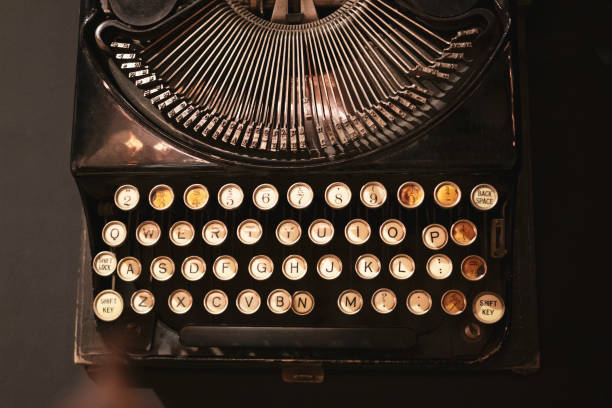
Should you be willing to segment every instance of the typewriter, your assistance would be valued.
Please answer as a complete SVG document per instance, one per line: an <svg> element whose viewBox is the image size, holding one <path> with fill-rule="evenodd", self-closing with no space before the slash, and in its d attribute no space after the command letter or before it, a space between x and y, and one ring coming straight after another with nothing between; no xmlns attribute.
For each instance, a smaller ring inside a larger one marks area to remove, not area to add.
<svg viewBox="0 0 612 408"><path fill-rule="evenodd" d="M533 249L529 147L520 82L518 7L503 0L211 0L82 0L71 168L81 195L84 211L82 265L79 275L75 361L93 368L110 353L120 353L133 367L166 366L282 368L287 381L320 381L323 371L345 368L531 371L539 367Z"/></svg>

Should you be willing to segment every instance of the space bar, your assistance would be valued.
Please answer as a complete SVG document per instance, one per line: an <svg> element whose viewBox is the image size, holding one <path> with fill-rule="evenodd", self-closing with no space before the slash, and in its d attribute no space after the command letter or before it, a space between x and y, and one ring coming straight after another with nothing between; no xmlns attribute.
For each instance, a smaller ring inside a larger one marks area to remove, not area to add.
<svg viewBox="0 0 612 408"><path fill-rule="evenodd" d="M343 348L404 349L412 347L416 342L416 336L412 330L403 328L323 328L297 327L238 327L216 326L187 326L180 330L180 340L184 346L205 347L302 348L335 349Z"/></svg>

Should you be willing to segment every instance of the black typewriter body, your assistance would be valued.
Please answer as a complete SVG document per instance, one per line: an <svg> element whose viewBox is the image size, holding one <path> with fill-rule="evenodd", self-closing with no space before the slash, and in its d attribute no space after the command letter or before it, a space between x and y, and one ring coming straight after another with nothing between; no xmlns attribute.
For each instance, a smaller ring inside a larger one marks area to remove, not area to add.
<svg viewBox="0 0 612 408"><path fill-rule="evenodd" d="M95 366L111 350L120 350L133 365L262 366L344 368L362 366L390 369L510 369L527 372L538 367L531 218L529 160L521 115L517 36L511 3L482 1L458 2L449 9L426 2L367 0L367 13L354 18L357 29L331 32L365 7L349 0L318 21L288 25L287 46L270 47L280 62L268 71L288 81L277 81L278 104L269 102L269 120L249 121L248 113L256 114L267 88L256 91L257 60L266 61L265 48L238 58L253 59L225 71L223 57L200 66L213 73L200 76L210 89L186 87L188 63L174 74L186 78L182 84L173 83L168 61L189 47L190 34L214 30L214 12L228 10L243 17L237 24L261 24L260 31L227 30L238 46L248 38L263 46L268 30L285 31L268 22L270 10L257 13L237 1L159 2L158 13L141 14L119 7L130 2L83 0L71 167L81 194L85 215L83 262L79 283L76 348L77 362ZM409 30L397 37L371 34L363 27L390 27L399 20L393 9L415 30L423 27L446 41L472 44L463 57L434 68L418 65L403 75L392 69L381 75L370 65L372 91L350 85L370 76L363 62L388 62L406 57ZM290 57L299 51L312 64L306 73L292 66ZM287 13L287 21L306 18L304 13ZM390 88L398 92L386 100L379 95ZM190 203L188 193L202 187L194 201ZM467 37L458 39L447 33L462 31ZM366 107L352 111L347 100ZM151 297L138 300L143 290Z"/></svg>

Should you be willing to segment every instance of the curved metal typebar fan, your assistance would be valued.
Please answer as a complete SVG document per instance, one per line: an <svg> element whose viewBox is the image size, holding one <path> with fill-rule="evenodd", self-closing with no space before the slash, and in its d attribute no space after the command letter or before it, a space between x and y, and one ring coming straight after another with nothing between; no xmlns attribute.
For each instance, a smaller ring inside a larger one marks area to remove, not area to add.
<svg viewBox="0 0 612 408"><path fill-rule="evenodd" d="M109 68L118 85L138 110L150 119L168 136L199 151L227 160L267 166L312 165L334 163L367 155L418 137L457 106L473 86L507 33L508 25L501 3L492 1L452 18L432 17L399 0L348 0L325 17L318 19L311 0L302 0L301 10L287 0L276 0L271 20L267 20L260 0L252 8L242 0L196 1L152 28L139 30L110 17L96 28L96 43L110 58Z"/></svg>

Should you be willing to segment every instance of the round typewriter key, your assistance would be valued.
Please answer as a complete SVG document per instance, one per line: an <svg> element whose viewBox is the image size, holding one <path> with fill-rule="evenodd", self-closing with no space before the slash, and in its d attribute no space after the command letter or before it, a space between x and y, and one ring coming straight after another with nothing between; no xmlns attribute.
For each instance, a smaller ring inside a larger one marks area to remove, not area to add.
<svg viewBox="0 0 612 408"><path fill-rule="evenodd" d="M301 235L301 229L300 224L293 220L285 220L280 222L276 229L276 236L279 242L284 245L290 246L296 243L300 239Z"/></svg>
<svg viewBox="0 0 612 408"><path fill-rule="evenodd" d="M157 210L164 210L169 208L172 204L174 200L174 193L171 187L162 184L156 186L150 191L149 196L149 202L152 207Z"/></svg>
<svg viewBox="0 0 612 408"><path fill-rule="evenodd" d="M324 245L330 242L333 237L334 233L334 228L331 222L327 220L323 219L317 219L312 222L309 227L308 232L309 237L314 244L320 245Z"/></svg>
<svg viewBox="0 0 612 408"><path fill-rule="evenodd" d="M192 306L193 299L190 293L186 290L182 289L178 289L171 293L168 299L168 304L171 311L177 314L184 314L190 310Z"/></svg>
<svg viewBox="0 0 612 408"><path fill-rule="evenodd" d="M276 314L282 314L287 312L292 306L292 298L289 292L283 289L275 289L268 295L267 302L268 307L270 311Z"/></svg>
<svg viewBox="0 0 612 408"><path fill-rule="evenodd" d="M413 258L405 254L399 254L394 256L389 263L389 270L392 276L397 279L402 280L410 278L413 274L415 270L415 264Z"/></svg>
<svg viewBox="0 0 612 408"><path fill-rule="evenodd" d="M448 235L447 231L445 227L439 224L431 224L424 228L422 234L422 238L425 246L430 249L434 250L438 250L443 248L447 244L448 240Z"/></svg>
<svg viewBox="0 0 612 408"><path fill-rule="evenodd" d="M311 203L314 197L314 193L311 187L307 184L302 182L298 182L289 187L287 194L287 200L291 206L297 209L302 209L308 207Z"/></svg>
<svg viewBox="0 0 612 408"><path fill-rule="evenodd" d="M198 256L190 256L185 258L181 266L181 273L187 280L192 281L196 281L200 279L205 275L206 269L206 264L202 258Z"/></svg>
<svg viewBox="0 0 612 408"><path fill-rule="evenodd" d="M330 280L336 279L341 274L342 270L342 263L339 257L333 254L329 254L321 257L317 264L317 272L323 279Z"/></svg>
<svg viewBox="0 0 612 408"><path fill-rule="evenodd" d="M140 197L139 192L137 188L131 185L124 185L119 187L116 191L114 196L114 200L115 204L120 210L127 211L134 209L137 205L139 201Z"/></svg>
<svg viewBox="0 0 612 408"><path fill-rule="evenodd" d="M282 264L282 269L284 276L291 280L298 280L304 277L307 271L307 262L302 256L298 255L290 255L286 257Z"/></svg>
<svg viewBox="0 0 612 408"><path fill-rule="evenodd" d="M171 241L177 246L187 246L192 242L195 235L195 231L193 227L189 222L185 221L178 221L172 225L169 233Z"/></svg>
<svg viewBox="0 0 612 408"><path fill-rule="evenodd" d="M374 181L366 183L361 189L360 192L360 197L361 201L366 207L371 208L377 208L384 204L386 200L387 196L387 192L384 186L379 182Z"/></svg>
<svg viewBox="0 0 612 408"><path fill-rule="evenodd" d="M339 295L338 300L338 306L341 311L345 314L352 315L358 313L361 309L363 305L363 299L361 295L358 291L349 289L344 291Z"/></svg>
<svg viewBox="0 0 612 408"><path fill-rule="evenodd" d="M463 276L467 279L471 281L477 281L483 278L487 271L487 265L485 261L482 257L475 255L470 255L463 259L461 266L461 271Z"/></svg>
<svg viewBox="0 0 612 408"><path fill-rule="evenodd" d="M472 189L470 196L470 200L473 206L477 209L482 211L486 211L492 209L497 204L498 198L498 193L496 189L491 185L487 184L479 184Z"/></svg>
<svg viewBox="0 0 612 408"><path fill-rule="evenodd" d="M124 281L130 282L135 280L141 275L142 269L141 263L138 259L134 257L130 256L123 258L119 261L117 269L117 273L118 277Z"/></svg>
<svg viewBox="0 0 612 408"><path fill-rule="evenodd" d="M237 236L241 242L247 245L252 245L258 242L262 236L263 230L261 224L257 221L253 219L247 219L240 223L237 229Z"/></svg>
<svg viewBox="0 0 612 408"><path fill-rule="evenodd" d="M491 292L480 292L475 298L472 304L472 310L476 319L482 323L487 324L493 324L499 321L503 317L505 310L505 306L504 302L500 296Z"/></svg>
<svg viewBox="0 0 612 408"><path fill-rule="evenodd" d="M144 246L152 246L156 244L159 240L161 236L161 229L157 223L153 221L144 221L139 224L136 230L136 238L139 243Z"/></svg>
<svg viewBox="0 0 612 408"><path fill-rule="evenodd" d="M231 183L225 185L221 187L218 193L218 201L221 206L222 207L227 210L232 210L238 208L241 204L244 198L244 194L240 186L236 184Z"/></svg>
<svg viewBox="0 0 612 408"><path fill-rule="evenodd" d="M441 207L446 208L450 208L456 206L459 202L461 198L461 191L459 187L454 183L449 181L445 181L440 183L435 187L434 192L434 199L437 204Z"/></svg>
<svg viewBox="0 0 612 408"><path fill-rule="evenodd" d="M173 260L166 256L160 256L152 260L150 267L150 271L153 278L159 281L165 281L169 279L173 276L175 270L175 266Z"/></svg>
<svg viewBox="0 0 612 408"><path fill-rule="evenodd" d="M268 210L274 208L278 202L279 198L279 194L277 190L273 185L269 184L261 184L254 190L253 195L253 201L256 207L262 210Z"/></svg>
<svg viewBox="0 0 612 408"><path fill-rule="evenodd" d="M452 271L452 263L451 259L447 256L443 254L438 254L431 256L427 262L426 267L428 273L433 279L440 280L445 279L449 277Z"/></svg>
<svg viewBox="0 0 612 408"><path fill-rule="evenodd" d="M412 209L417 207L421 205L424 200L425 194L422 186L415 182L410 181L402 184L398 189L397 194L397 198L399 202L403 207Z"/></svg>
<svg viewBox="0 0 612 408"><path fill-rule="evenodd" d="M110 247L116 247L121 245L125 240L127 236L127 230L125 224L119 221L110 221L103 227L102 234L103 241Z"/></svg>
<svg viewBox="0 0 612 408"><path fill-rule="evenodd" d="M357 275L364 279L372 279L376 277L380 273L381 269L381 264L379 259L375 255L369 254L365 254L360 256L357 260L355 264L355 268Z"/></svg>
<svg viewBox="0 0 612 408"><path fill-rule="evenodd" d="M114 321L121 315L123 308L123 300L120 294L112 290L104 290L95 297L93 304L94 314L101 320L107 322Z"/></svg>
<svg viewBox="0 0 612 408"><path fill-rule="evenodd" d="M226 255L222 255L217 258L214 262L213 267L213 271L215 275L218 279L223 281L230 280L237 274L238 268L238 264L236 260L232 256Z"/></svg>
<svg viewBox="0 0 612 408"><path fill-rule="evenodd" d="M95 256L92 263L94 271L101 276L109 276L115 271L117 264L117 260L115 254L111 252L106 251L102 251Z"/></svg>
<svg viewBox="0 0 612 408"><path fill-rule="evenodd" d="M222 291L217 289L213 289L206 294L204 298L204 306L207 311L211 314L216 315L223 313L227 308L229 301L228 296Z"/></svg>
<svg viewBox="0 0 612 408"><path fill-rule="evenodd" d="M462 246L466 246L472 244L476 240L477 234L477 229L474 223L466 219L462 219L455 222L451 227L451 237L454 242L458 245Z"/></svg>
<svg viewBox="0 0 612 408"><path fill-rule="evenodd" d="M209 198L209 194L208 189L204 186L200 184L193 184L186 189L184 193L183 198L185 205L190 209L194 210L198 210L204 208L208 202Z"/></svg>
<svg viewBox="0 0 612 408"><path fill-rule="evenodd" d="M460 314L465 310L467 302L465 295L461 291L457 290L449 290L442 295L441 304L442 308L447 314L452 315L456 315Z"/></svg>
<svg viewBox="0 0 612 408"><path fill-rule="evenodd" d="M146 314L150 312L153 308L155 303L155 299L152 293L144 288L133 293L130 303L132 308L136 313L141 314Z"/></svg>
<svg viewBox="0 0 612 408"><path fill-rule="evenodd" d="M369 239L371 234L371 230L369 224L365 220L359 219L353 219L346 225L345 230L345 237L351 244L356 245L360 245L364 243Z"/></svg>
<svg viewBox="0 0 612 408"><path fill-rule="evenodd" d="M248 267L249 273L254 279L259 280L266 280L272 275L274 267L273 262L268 256L264 255L257 255L250 260Z"/></svg>
<svg viewBox="0 0 612 408"><path fill-rule="evenodd" d="M255 290L249 289L245 289L239 293L236 300L236 304L239 311L244 314L252 314L256 312L259 308L261 304L261 299L259 295Z"/></svg>
<svg viewBox="0 0 612 408"><path fill-rule="evenodd" d="M375 311L382 314L386 314L389 313L395 309L397 303L397 299L395 293L389 289L383 288L377 290L373 295L371 301L372 306Z"/></svg>
<svg viewBox="0 0 612 408"><path fill-rule="evenodd" d="M205 224L202 230L202 236L205 242L211 246L215 246L219 245L224 242L227 237L228 233L227 228L224 223L218 220L211 220Z"/></svg>
<svg viewBox="0 0 612 408"><path fill-rule="evenodd" d="M327 204L332 208L336 209L340 209L346 207L350 202L352 194L350 189L345 183L339 182L334 182L328 186L325 192L325 199Z"/></svg>
<svg viewBox="0 0 612 408"><path fill-rule="evenodd" d="M432 301L431 297L427 291L421 290L415 290L408 294L406 303L408 310L412 313L416 315L424 315L430 310L432 305Z"/></svg>
<svg viewBox="0 0 612 408"><path fill-rule="evenodd" d="M384 222L379 229L379 233L382 241L389 245L396 245L402 242L406 235L406 230L404 224L400 221L396 219L389 219Z"/></svg>
<svg viewBox="0 0 612 408"><path fill-rule="evenodd" d="M315 301L314 296L310 293L306 291L296 291L292 297L292 309L295 314L300 315L306 315L310 313L313 309L315 305Z"/></svg>

